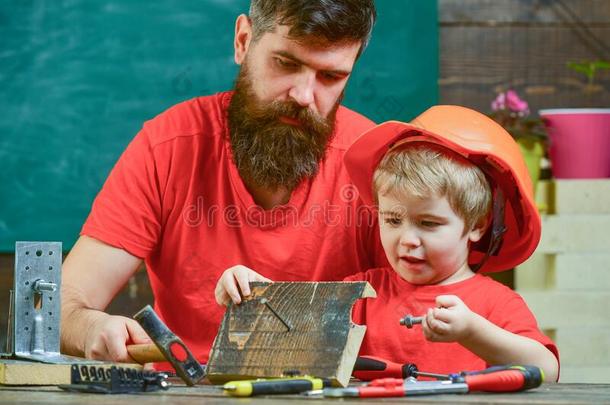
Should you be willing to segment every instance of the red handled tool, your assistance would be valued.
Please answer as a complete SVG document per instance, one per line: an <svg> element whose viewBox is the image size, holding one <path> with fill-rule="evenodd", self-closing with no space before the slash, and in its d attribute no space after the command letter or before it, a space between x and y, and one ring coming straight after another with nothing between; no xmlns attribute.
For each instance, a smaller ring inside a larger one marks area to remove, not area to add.
<svg viewBox="0 0 610 405"><path fill-rule="evenodd" d="M382 378L398 378L405 379L411 377L417 377L422 376L435 378L440 380L451 379L449 375L423 372L419 371L416 365L412 363L407 363L401 364L389 361L378 357L370 356L359 356L356 361L352 375L356 378L362 381L369 381Z"/></svg>
<svg viewBox="0 0 610 405"><path fill-rule="evenodd" d="M504 366L493 366L484 370L475 372L461 372L459 376L451 375L452 381L459 382L463 381L468 385L469 391L506 392L522 391L538 387L545 379L543 370L535 366L508 365Z"/></svg>
<svg viewBox="0 0 610 405"><path fill-rule="evenodd" d="M538 387L544 380L544 374L540 368L532 366L498 366L477 372L466 372L457 374L447 375L448 380L440 381L418 381L411 377L404 380L399 378L386 378L374 380L366 386L342 388L330 388L324 389L324 395L330 397L389 397L471 392L475 391L498 392L510 392L521 391Z"/></svg>
<svg viewBox="0 0 610 405"><path fill-rule="evenodd" d="M412 372L417 371L416 365L412 363L401 364L388 361L379 357L367 356L358 356L354 367L352 375L356 378L362 381L369 381L381 378L400 378L405 379L414 376Z"/></svg>

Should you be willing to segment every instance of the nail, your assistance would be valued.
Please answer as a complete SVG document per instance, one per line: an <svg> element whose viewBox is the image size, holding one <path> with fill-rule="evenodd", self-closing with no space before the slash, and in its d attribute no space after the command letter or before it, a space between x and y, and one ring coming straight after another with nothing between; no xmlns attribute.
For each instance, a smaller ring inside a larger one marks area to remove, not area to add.
<svg viewBox="0 0 610 405"><path fill-rule="evenodd" d="M277 319L278 318L287 329L287 331L291 331L292 327L289 323L280 316L271 306L269 302L266 298L261 298L259 301L260 303L265 305L274 315Z"/></svg>

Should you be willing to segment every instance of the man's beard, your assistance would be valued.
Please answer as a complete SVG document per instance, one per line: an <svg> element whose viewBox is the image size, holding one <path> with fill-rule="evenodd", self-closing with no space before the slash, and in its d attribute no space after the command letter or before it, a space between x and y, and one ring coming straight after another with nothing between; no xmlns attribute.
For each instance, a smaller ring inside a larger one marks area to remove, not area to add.
<svg viewBox="0 0 610 405"><path fill-rule="evenodd" d="M274 191L281 188L293 191L302 180L316 175L320 163L323 159L334 130L335 115L342 97L339 98L326 119L305 107L301 107L295 101L280 101L264 102L259 100L254 93L246 64L244 62L236 80L235 91L228 110L230 133L230 141L234 161L243 180L250 186L261 187ZM300 126L294 126L280 121L280 116L298 120Z"/></svg>

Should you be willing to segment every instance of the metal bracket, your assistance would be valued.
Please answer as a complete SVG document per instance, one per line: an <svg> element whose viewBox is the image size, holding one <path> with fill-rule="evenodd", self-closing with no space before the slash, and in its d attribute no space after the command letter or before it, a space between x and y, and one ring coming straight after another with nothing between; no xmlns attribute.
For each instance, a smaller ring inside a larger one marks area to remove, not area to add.
<svg viewBox="0 0 610 405"><path fill-rule="evenodd" d="M10 324L12 325L12 347L16 357L47 363L78 363L84 360L80 358L60 354L60 298L62 247L61 242L16 242L13 298ZM89 364L94 362L87 360Z"/></svg>

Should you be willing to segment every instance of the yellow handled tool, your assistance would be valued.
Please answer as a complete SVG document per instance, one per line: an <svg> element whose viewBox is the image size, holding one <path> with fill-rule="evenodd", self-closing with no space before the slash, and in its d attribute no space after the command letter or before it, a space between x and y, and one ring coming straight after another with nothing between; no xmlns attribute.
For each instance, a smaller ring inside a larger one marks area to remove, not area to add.
<svg viewBox="0 0 610 405"><path fill-rule="evenodd" d="M242 381L231 381L224 384L223 388L230 396L244 397L258 395L281 394L290 394L299 393L312 390L320 390L330 385L330 381L325 379L315 378L307 376L271 379L244 380Z"/></svg>

